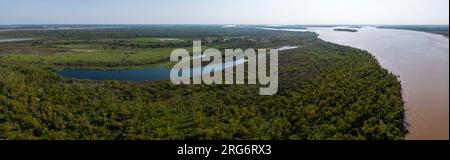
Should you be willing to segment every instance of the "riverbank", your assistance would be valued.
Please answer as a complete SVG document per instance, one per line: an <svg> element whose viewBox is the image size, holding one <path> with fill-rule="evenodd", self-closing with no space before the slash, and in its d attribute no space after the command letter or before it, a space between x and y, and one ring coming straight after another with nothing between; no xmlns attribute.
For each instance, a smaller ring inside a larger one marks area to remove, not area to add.
<svg viewBox="0 0 450 160"><path fill-rule="evenodd" d="M256 29L215 27L211 26L194 28L181 26L173 29L148 28L144 30L124 30L114 32L109 36L110 30L92 32L91 30L76 30L77 34L68 33L72 39L81 37L90 41L99 42L99 37L132 37L136 35L156 35L167 37L198 37L211 40L210 46L220 45L224 48L278 48L284 46L302 46L294 49L283 50L279 57L279 90L275 96L259 96L259 86L251 85L175 85L168 81L156 81L134 82L83 80L64 78L48 70L31 65L21 65L19 61L6 64L0 61L0 75L6 75L0 78L0 106L5 109L0 116L0 139L109 139L113 140L150 139L166 139L183 140L187 139L210 140L326 140L330 139L349 140L403 140L407 132L404 123L404 106L401 95L401 87L397 77L381 67L375 58L367 52L361 50L325 42L319 39L315 33L270 31ZM119 49L133 46L125 42ZM43 50L48 49L43 45L37 45ZM115 46L106 42L105 47ZM63 41L56 39L53 44ZM80 43L74 41L64 43ZM49 31L49 37L54 36ZM14 47L10 45L1 47ZM20 46L28 44L24 42Z"/></svg>
<svg viewBox="0 0 450 160"><path fill-rule="evenodd" d="M403 30L380 29L370 28L360 29L359 33L349 34L332 32L328 29L318 28L310 29L319 34L321 39L338 44L350 46L367 50L373 54L379 60L381 65L398 76L402 83L404 93L403 96L406 103L407 110L406 115L410 133L407 138L412 139L448 139L449 119L448 111L449 101L449 92L448 88L449 82L449 52L448 39L438 35L420 32Z"/></svg>
<svg viewBox="0 0 450 160"><path fill-rule="evenodd" d="M378 26L378 28L385 29L395 29L408 30L424 32L436 34L444 36L448 38L449 38L449 26L447 25L402 25L398 25L394 26Z"/></svg>

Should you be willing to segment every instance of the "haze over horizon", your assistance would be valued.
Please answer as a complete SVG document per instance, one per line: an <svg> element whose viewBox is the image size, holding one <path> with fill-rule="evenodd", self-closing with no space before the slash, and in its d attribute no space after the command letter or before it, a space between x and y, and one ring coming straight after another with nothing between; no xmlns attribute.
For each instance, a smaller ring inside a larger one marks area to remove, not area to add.
<svg viewBox="0 0 450 160"><path fill-rule="evenodd" d="M308 24L312 25L335 24L359 24L363 25L370 24L393 24L402 25L411 24L420 25L449 25L449 0L443 0L244 0L232 3L225 0L210 1L206 0L193 0L189 1L177 0L152 1L142 0L131 0L127 1L115 0L99 0L93 1L85 0L0 0L0 24Z"/></svg>

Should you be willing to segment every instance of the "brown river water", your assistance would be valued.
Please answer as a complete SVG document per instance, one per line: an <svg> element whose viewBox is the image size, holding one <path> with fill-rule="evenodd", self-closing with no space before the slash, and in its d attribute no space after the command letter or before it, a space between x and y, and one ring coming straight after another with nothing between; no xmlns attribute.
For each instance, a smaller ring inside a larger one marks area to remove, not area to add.
<svg viewBox="0 0 450 160"><path fill-rule="evenodd" d="M406 120L408 124L409 133L406 138L409 140L449 140L449 39L444 36L421 32L414 31L387 29L378 29L374 27L364 27L355 32L344 32L334 31L334 28L310 28L306 31L312 31L317 33L321 39L330 42L362 49L370 52L376 57L382 66L398 76L402 84L403 90L403 96L406 106ZM288 31L305 31L289 29Z"/></svg>

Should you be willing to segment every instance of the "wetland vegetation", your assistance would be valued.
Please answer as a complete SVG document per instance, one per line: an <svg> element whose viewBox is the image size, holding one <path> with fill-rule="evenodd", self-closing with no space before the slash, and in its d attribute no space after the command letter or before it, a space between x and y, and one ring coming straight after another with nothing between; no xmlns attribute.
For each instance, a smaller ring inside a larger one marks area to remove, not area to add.
<svg viewBox="0 0 450 160"><path fill-rule="evenodd" d="M358 30L356 29L345 29L337 28L339 29L334 29L334 31L345 32L358 32Z"/></svg>
<svg viewBox="0 0 450 160"><path fill-rule="evenodd" d="M321 41L313 32L297 32L273 31L241 27L230 27L199 25L193 26L149 25L147 26L123 26L116 28L50 30L15 30L0 32L0 39L27 37L36 38L30 41L23 41L0 43L0 139L166 139L183 140L187 139L254 140L282 140L286 139L301 140L346 139L392 140L403 139L407 133L404 121L404 107L400 83L395 75L382 68L374 57L366 51ZM170 66L169 55L174 48L191 48L193 40L203 40L204 48L213 47L220 49L231 48L280 48L284 46L302 46L282 51L279 57L280 90L275 96L259 96L259 86L247 85L174 85L168 81L107 81L72 79L59 76L56 71L66 68L93 68L112 69L149 66Z"/></svg>
<svg viewBox="0 0 450 160"><path fill-rule="evenodd" d="M449 37L449 26L447 25L393 25L384 25L382 26L377 27L379 28L398 29L409 30L426 32L430 33L439 34L444 36Z"/></svg>

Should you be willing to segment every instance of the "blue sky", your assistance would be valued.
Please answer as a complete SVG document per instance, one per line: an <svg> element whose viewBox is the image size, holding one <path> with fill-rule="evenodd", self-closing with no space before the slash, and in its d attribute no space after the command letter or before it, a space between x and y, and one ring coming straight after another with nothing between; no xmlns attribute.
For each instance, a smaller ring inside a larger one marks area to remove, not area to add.
<svg viewBox="0 0 450 160"><path fill-rule="evenodd" d="M449 24L449 0L235 0L115 0L0 0L0 24Z"/></svg>

